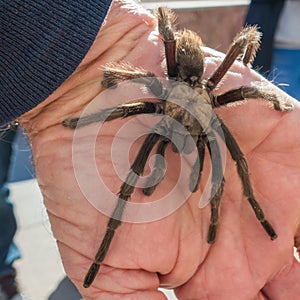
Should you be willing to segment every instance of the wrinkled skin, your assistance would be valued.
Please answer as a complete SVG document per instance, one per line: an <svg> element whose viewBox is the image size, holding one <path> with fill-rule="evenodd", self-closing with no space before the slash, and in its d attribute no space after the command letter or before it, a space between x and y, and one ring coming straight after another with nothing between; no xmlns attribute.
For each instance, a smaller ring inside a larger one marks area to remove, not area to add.
<svg viewBox="0 0 300 300"><path fill-rule="evenodd" d="M85 299L147 299L155 300L166 299L157 287L175 288L178 299L247 299L297 299L300 292L300 267L293 254L294 240L300 244L300 183L300 107L296 102L294 111L286 113L278 112L258 100L251 100L243 105L218 109L218 113L233 133L248 160L252 181L256 196L277 232L278 238L272 242L261 227L247 201L242 195L240 182L233 162L227 154L224 194L222 198L220 223L216 243L208 246L206 239L210 212L209 205L199 210L198 202L203 186L172 214L158 221L144 224L121 224L98 276L89 290L82 287L82 282L96 252L104 233L108 217L98 212L87 200L78 186L72 166L72 147L73 131L61 126L61 121L68 117L80 114L83 108L101 92L100 84L102 76L100 67L111 61L125 60L161 75L161 45L154 31L155 20L138 7L126 5L122 2L115 2L105 24L100 31L91 49L74 74L40 105L19 119L28 133L32 145L37 177L66 272L79 289ZM127 120L117 120L103 127L101 145L97 149L97 162L102 175L113 191L117 193L121 182L111 168L110 149L117 128ZM229 73L218 92L241 85L261 80L260 76L237 63ZM178 169L176 155L169 148L167 152L168 172L163 182L153 195L156 200L164 193L164 188L173 186ZM221 59L221 54L205 48L207 66L205 76L214 70ZM132 197L136 201L151 201L138 190ZM89 183L92 173L84 167L81 172ZM127 147L126 138L118 142L120 148ZM130 155L135 156L140 139ZM88 138L89 132L87 127L82 129ZM152 124L140 123L147 129ZM271 87L284 97L288 96Z"/></svg>

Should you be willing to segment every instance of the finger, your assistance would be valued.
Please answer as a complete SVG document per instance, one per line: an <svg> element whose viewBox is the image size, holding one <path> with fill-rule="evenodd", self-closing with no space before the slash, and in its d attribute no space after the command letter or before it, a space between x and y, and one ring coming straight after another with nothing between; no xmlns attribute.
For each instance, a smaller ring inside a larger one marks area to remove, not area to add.
<svg viewBox="0 0 300 300"><path fill-rule="evenodd" d="M300 263L294 257L292 264L286 267L277 275L275 279L270 282L263 288L263 293L268 297L266 298L274 300L293 299L298 299L300 294Z"/></svg>
<svg viewBox="0 0 300 300"><path fill-rule="evenodd" d="M83 299L88 300L150 300L148 299L155 300L167 300L166 296L162 293L163 292L152 290L154 291L136 291L132 293L126 294L114 294L103 292L101 292L90 297L86 297Z"/></svg>
<svg viewBox="0 0 300 300"><path fill-rule="evenodd" d="M241 251L235 251L237 252L228 251L232 254L227 257L228 264L223 263L225 256L220 257L212 254L213 248L207 259L207 263L200 266L195 275L185 284L175 289L177 295L179 299L199 299L197 300L206 299L216 300L223 299L221 300L242 299L255 299L258 294L259 288L254 284L251 272L245 267L248 263L247 256ZM233 242L229 244L228 247L236 246ZM264 298L256 298L260 300Z"/></svg>
<svg viewBox="0 0 300 300"><path fill-rule="evenodd" d="M78 289L85 300L108 300L112 299L145 300L151 299L156 300L168 300L162 292L158 291L159 283L158 277L156 273L149 272L139 269L120 269L112 267L103 264L92 286L88 288L83 288L83 279L90 264L90 260L59 241L58 244L65 270Z"/></svg>

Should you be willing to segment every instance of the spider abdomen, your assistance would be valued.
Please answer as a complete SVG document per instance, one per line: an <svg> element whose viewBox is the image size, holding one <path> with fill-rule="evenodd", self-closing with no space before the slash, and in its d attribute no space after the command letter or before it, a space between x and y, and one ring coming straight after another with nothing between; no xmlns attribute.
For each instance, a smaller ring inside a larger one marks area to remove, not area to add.
<svg viewBox="0 0 300 300"><path fill-rule="evenodd" d="M167 100L165 106L165 115L166 115L180 123L186 128L187 128L191 135L197 134L199 135L203 130L205 131L209 128L213 112L210 99L207 93L200 93L192 88L188 85L183 83L176 83L172 88L168 95Z"/></svg>
<svg viewBox="0 0 300 300"><path fill-rule="evenodd" d="M208 130L212 113L212 107L204 97L186 84L178 83L171 90L167 98L164 112L167 117L164 122L165 131L167 132L168 137L173 143L173 150L180 153L189 154L195 149L198 137L204 130Z"/></svg>

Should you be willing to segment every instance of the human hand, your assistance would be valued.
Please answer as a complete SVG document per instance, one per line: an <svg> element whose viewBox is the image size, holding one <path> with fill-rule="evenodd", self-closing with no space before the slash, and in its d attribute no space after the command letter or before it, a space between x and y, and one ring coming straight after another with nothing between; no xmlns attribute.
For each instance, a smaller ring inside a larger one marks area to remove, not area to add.
<svg viewBox="0 0 300 300"><path fill-rule="evenodd" d="M187 199L183 205L172 214L156 222L140 224L124 223L118 230L98 277L89 289L82 289L82 281L93 259L104 233L108 219L90 204L83 193L74 174L72 156L73 132L61 126L61 121L68 117L80 114L85 106L96 98L101 91L101 74L100 67L111 61L125 60L160 74L160 50L152 31L154 23L151 17L142 12L136 15L136 10L116 2L113 7L91 50L73 75L53 94L40 105L19 119L31 138L38 182L41 188L52 226L53 234L57 240L66 271L86 299L165 299L164 295L156 289L160 286L175 287L179 299L262 299L266 297L273 299L294 299L299 293L299 266L293 258L294 236L299 240L299 221L298 179L300 175L299 144L299 107L296 102L294 112L288 113L276 112L269 107L253 100L243 105L230 108L221 108L216 111L228 126L237 140L248 160L254 191L266 214L278 234L278 239L271 241L262 229L243 195L234 163L228 158L226 163L225 188L221 203L220 220L217 239L214 245L208 245L206 241L210 212L209 206L199 210L198 202L206 180L205 173L199 191ZM96 151L96 161L102 177L114 193L118 193L121 181L113 171L110 152L116 131L128 120L118 120L106 124L101 131L101 140ZM178 172L178 155L167 149L168 173L151 198L145 197L139 189L131 196L134 202L147 202L163 197L165 190L173 188ZM219 91L261 80L258 75L237 64L227 76ZM90 160L84 146L90 137L89 127L80 129L79 139L83 146L77 149L82 155L82 166L81 173L86 183L93 187L94 175L84 162ZM219 63L219 54L206 49L208 64L206 75ZM118 140L119 149L128 148L127 140ZM140 123L142 130L150 128L151 122ZM131 156L135 156L140 140L134 146Z"/></svg>

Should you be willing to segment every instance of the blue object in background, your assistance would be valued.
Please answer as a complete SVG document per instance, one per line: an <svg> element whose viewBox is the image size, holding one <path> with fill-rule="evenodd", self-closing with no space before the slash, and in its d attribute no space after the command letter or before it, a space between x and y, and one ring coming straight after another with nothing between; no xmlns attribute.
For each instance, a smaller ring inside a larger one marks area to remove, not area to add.
<svg viewBox="0 0 300 300"><path fill-rule="evenodd" d="M16 135L15 129L7 131L2 131L0 137L0 221L0 277L7 276L14 276L15 269L14 271L13 263L16 259L20 258L20 254L19 250L15 244L14 244L13 240L17 227L16 221L13 209L13 205L9 198L9 189L7 185L7 178L9 169L11 165L12 151L12 145ZM2 290L2 285L0 287ZM2 299L1 294L0 297Z"/></svg>
<svg viewBox="0 0 300 300"><path fill-rule="evenodd" d="M273 52L273 57L272 74L274 83L287 93L299 101L300 99L300 50L294 49L284 49L276 48Z"/></svg>
<svg viewBox="0 0 300 300"><path fill-rule="evenodd" d="M27 138L24 134L22 129L18 128L14 141L13 146L13 152L11 164L8 179L9 182L13 182L31 179L35 177L34 167L33 166L31 149Z"/></svg>

